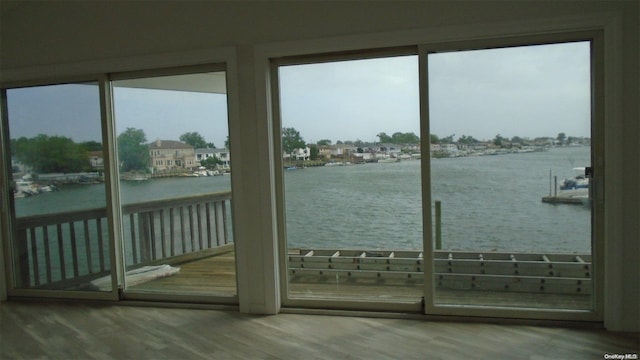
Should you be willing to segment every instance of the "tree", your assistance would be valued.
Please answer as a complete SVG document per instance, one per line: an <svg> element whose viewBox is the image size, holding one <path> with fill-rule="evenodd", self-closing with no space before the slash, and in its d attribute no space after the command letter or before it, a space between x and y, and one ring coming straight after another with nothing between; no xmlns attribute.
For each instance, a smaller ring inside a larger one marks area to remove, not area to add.
<svg viewBox="0 0 640 360"><path fill-rule="evenodd" d="M86 141L79 144L87 151L102 151L102 144L98 142L94 141Z"/></svg>
<svg viewBox="0 0 640 360"><path fill-rule="evenodd" d="M411 132L404 133L398 132L397 132L392 135L392 142L396 144L418 144L420 141L420 139L415 133Z"/></svg>
<svg viewBox="0 0 640 360"><path fill-rule="evenodd" d="M479 141L471 136L462 135L458 140L457 142L460 144L464 144L469 145L478 143Z"/></svg>
<svg viewBox="0 0 640 360"><path fill-rule="evenodd" d="M450 144L454 142L453 139L455 136L455 134L452 134L448 136L440 139L440 143L446 144Z"/></svg>
<svg viewBox="0 0 640 360"><path fill-rule="evenodd" d="M298 131L291 127L292 128L282 128L282 146L285 153L290 154L296 149L305 148L306 144Z"/></svg>
<svg viewBox="0 0 640 360"><path fill-rule="evenodd" d="M309 145L310 149L310 160L316 160L318 159L319 151L318 145L314 144L310 144L312 145Z"/></svg>
<svg viewBox="0 0 640 360"><path fill-rule="evenodd" d="M434 134L430 134L430 143L432 144L436 144L440 143L439 137L438 136Z"/></svg>
<svg viewBox="0 0 640 360"><path fill-rule="evenodd" d="M203 166L210 170L214 169L216 165L224 163L222 161L215 156L212 156L200 161L201 166Z"/></svg>
<svg viewBox="0 0 640 360"><path fill-rule="evenodd" d="M392 143L393 141L392 137L388 136L385 132L382 132L378 134L375 136L379 137L380 141L380 143Z"/></svg>
<svg viewBox="0 0 640 360"><path fill-rule="evenodd" d="M328 139L324 139L317 141L317 145L320 146L328 146L332 144L332 141Z"/></svg>
<svg viewBox="0 0 640 360"><path fill-rule="evenodd" d="M118 151L118 157L120 161L121 171L146 170L150 163L150 156L146 138L143 129L127 128L124 132L119 135L117 139Z"/></svg>
<svg viewBox="0 0 640 360"><path fill-rule="evenodd" d="M501 147L502 147L503 143L505 139L499 134L497 134L494 139L493 141L494 145Z"/></svg>
<svg viewBox="0 0 640 360"><path fill-rule="evenodd" d="M229 149L230 145L229 147L229 136L227 135L224 145L226 149Z"/></svg>
<svg viewBox="0 0 640 360"><path fill-rule="evenodd" d="M203 137L197 132L188 132L183 134L179 137L180 141L181 141L194 147L194 149L197 148L206 148L209 144L213 148L215 148L212 143L207 144L207 143Z"/></svg>
<svg viewBox="0 0 640 360"><path fill-rule="evenodd" d="M566 135L564 132L562 132L558 134L557 137L558 142L562 145L565 143Z"/></svg>
<svg viewBox="0 0 640 360"><path fill-rule="evenodd" d="M34 170L41 173L48 173L59 172L66 173L83 171L90 168L90 165L87 152L84 147L80 144L75 143L72 139L60 136L50 136L41 134L33 138L22 137L16 140L11 140L12 154L20 161Z"/></svg>

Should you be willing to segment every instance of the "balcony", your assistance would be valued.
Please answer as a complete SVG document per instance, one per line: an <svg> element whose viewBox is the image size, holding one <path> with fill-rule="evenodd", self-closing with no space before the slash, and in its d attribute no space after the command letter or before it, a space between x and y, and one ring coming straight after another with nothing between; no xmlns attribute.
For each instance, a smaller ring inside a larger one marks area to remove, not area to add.
<svg viewBox="0 0 640 360"><path fill-rule="evenodd" d="M130 292L200 295L236 295L236 268L230 221L231 191L161 200L125 205L122 209L127 288ZM436 250L434 254L434 274L435 302L462 305L466 304L577 309L589 309L591 305L591 256L584 254L479 253ZM89 210L19 218L17 224L18 282L21 288L67 290L88 290L111 291L106 209ZM382 251L334 249L289 249L287 254L288 288L290 297L305 299L334 299L384 301L418 301L424 295L424 271L428 264L421 251Z"/></svg>

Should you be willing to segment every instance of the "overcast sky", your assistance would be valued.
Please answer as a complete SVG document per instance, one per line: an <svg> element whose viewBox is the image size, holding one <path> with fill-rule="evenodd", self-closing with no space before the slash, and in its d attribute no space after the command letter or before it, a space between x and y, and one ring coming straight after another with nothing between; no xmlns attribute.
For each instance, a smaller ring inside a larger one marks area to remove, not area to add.
<svg viewBox="0 0 640 360"><path fill-rule="evenodd" d="M524 137L555 136L562 131L568 136L590 136L590 43L576 43L434 54L429 56L430 132L442 137L455 134L455 138L466 135L482 139L493 139L497 133L507 137L519 136ZM308 143L323 139L376 141L377 133L413 132L419 135L418 60L415 55L389 58L302 65L285 66L280 69L281 100L283 127L295 127ZM148 142L156 139L175 140L184 132L197 131L209 142L222 148L227 135L227 112L225 95L171 91L115 88L116 127L118 134L128 127L144 129ZM67 85L10 90L8 95L11 138L41 134L71 136L75 141L100 140L98 86Z"/></svg>

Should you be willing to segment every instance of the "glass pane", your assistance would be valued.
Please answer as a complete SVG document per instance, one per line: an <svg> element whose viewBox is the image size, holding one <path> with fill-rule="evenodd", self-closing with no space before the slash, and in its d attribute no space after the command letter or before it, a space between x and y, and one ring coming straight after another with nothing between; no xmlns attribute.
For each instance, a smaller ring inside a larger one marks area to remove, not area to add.
<svg viewBox="0 0 640 360"><path fill-rule="evenodd" d="M435 255L435 303L559 309L592 309L591 212L589 180L584 177L584 168L591 165L590 128L590 42L571 43L434 54L428 56L431 145L432 196L434 213Z"/></svg>
<svg viewBox="0 0 640 360"><path fill-rule="evenodd" d="M11 89L7 90L8 118L11 147L12 176L14 188L15 235L13 239L14 261L16 287L60 290L82 290L111 291L109 237L107 228L105 188L103 176L103 157L99 96L99 89L96 83L82 83Z"/></svg>
<svg viewBox="0 0 640 360"><path fill-rule="evenodd" d="M216 72L123 80L113 82L122 208L127 291L132 292L181 294L188 295L236 295L235 261L231 222L231 198L230 153L228 147L227 103L224 72Z"/></svg>
<svg viewBox="0 0 640 360"><path fill-rule="evenodd" d="M288 297L294 299L328 299L419 302L423 293L421 178L419 136L418 66L417 56L396 57L302 65L281 66L279 70L281 95L286 233L288 256Z"/></svg>

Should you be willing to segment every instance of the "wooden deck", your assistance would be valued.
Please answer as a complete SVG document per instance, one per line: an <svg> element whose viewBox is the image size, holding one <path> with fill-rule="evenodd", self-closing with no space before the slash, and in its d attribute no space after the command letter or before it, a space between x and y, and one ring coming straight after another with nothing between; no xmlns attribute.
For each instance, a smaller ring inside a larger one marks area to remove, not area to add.
<svg viewBox="0 0 640 360"><path fill-rule="evenodd" d="M179 264L172 264L172 266L180 268L180 272L174 275L143 283L129 288L129 291L133 292L174 293L196 295L219 295L228 296L237 295L235 257L235 253L232 251L218 255Z"/></svg>
<svg viewBox="0 0 640 360"><path fill-rule="evenodd" d="M289 296L296 299L365 300L376 302L420 302L424 293L424 283L422 277L416 277L409 281L405 279L366 277L355 280L346 276L308 274L289 278ZM235 263L235 255L232 251L218 255L179 264L172 265L180 268L180 272L176 275L147 282L128 288L131 293L158 293L221 296L232 296L237 294ZM587 293L564 294L537 292L490 291L478 289L462 289L458 290L437 288L435 294L435 302L439 304L541 308L584 310L592 308L591 295Z"/></svg>

